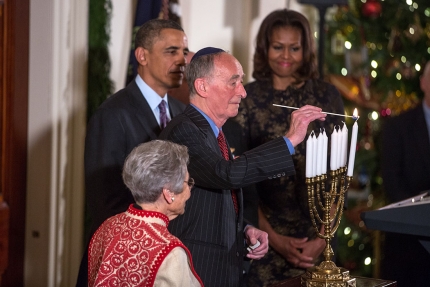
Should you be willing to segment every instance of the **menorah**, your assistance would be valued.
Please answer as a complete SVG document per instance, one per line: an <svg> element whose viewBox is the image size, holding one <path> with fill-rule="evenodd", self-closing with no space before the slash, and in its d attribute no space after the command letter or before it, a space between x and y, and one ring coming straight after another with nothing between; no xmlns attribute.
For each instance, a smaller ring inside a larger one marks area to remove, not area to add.
<svg viewBox="0 0 430 287"><path fill-rule="evenodd" d="M357 120L360 119L356 108L351 116L322 111L320 112L329 115L338 116L351 118L355 120L352 131L348 167L347 166L347 154L348 132L345 122L342 127L334 128L331 138L330 173L330 178L327 177L327 161L328 139L324 129L320 131L318 136L312 130L306 142L306 181L310 214L312 223L318 237L325 240L326 244L323 254L325 259L319 266L308 268L305 273L301 276L301 287L355 287L356 283L355 279L350 277L347 269L337 266L331 259L334 254L330 243L339 226L343 212L345 198L345 194L348 189L352 179L355 157L357 140L358 128ZM295 107L274 104L272 105L290 109L300 109ZM319 224L324 225L324 235L319 232ZM326 191L327 185L330 185L330 189Z"/></svg>
<svg viewBox="0 0 430 287"><path fill-rule="evenodd" d="M309 210L313 226L316 231L318 237L325 240L326 246L323 252L324 260L317 266L308 268L301 278L301 287L355 287L356 283L355 278L351 278L347 269L337 266L331 259L334 254L330 243L339 226L343 212L345 198L345 194L349 187L352 177L345 174L348 168L342 167L335 170L330 170L330 178L325 174L310 177L306 177L306 181L308 196ZM319 231L319 224L324 225L324 234ZM330 185L330 189L326 191L327 185Z"/></svg>

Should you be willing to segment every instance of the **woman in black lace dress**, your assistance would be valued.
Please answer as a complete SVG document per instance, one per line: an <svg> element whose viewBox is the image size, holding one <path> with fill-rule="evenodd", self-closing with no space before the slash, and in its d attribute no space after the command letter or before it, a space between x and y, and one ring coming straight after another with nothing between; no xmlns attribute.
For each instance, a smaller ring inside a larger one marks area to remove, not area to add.
<svg viewBox="0 0 430 287"><path fill-rule="evenodd" d="M344 110L341 96L334 86L319 79L318 75L313 38L310 29L308 20L298 12L284 9L274 11L265 18L260 27L256 41L253 76L256 80L245 86L248 96L242 101L237 120L242 126L250 148L252 148L284 134L289 127L292 110L273 106L277 104L298 107L308 104L320 107L324 111L343 114ZM270 249L267 255L260 260L252 262L247 281L247 286L266 286L303 273L306 268L316 264L325 246L324 240L317 238L309 214L305 181L305 152L306 140L296 147L293 157L297 175L288 178L282 177L276 180L268 180L257 184L259 199L259 227L269 234ZM328 115L324 122L313 122L309 127L308 133L313 130L318 133L323 128L330 137L334 125L341 125L343 118Z"/></svg>

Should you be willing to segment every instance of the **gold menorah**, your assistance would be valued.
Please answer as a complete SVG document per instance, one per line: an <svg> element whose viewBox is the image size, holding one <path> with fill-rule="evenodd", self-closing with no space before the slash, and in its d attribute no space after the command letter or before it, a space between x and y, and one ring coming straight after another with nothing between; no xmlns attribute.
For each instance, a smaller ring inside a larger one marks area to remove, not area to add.
<svg viewBox="0 0 430 287"><path fill-rule="evenodd" d="M306 182L308 194L309 209L312 222L318 236L326 241L326 246L323 252L324 259L319 266L308 268L301 278L301 287L355 287L356 283L355 278L351 278L347 269L337 266L331 259L334 254L330 242L337 230L339 226L343 212L345 194L349 187L352 176L346 176L346 167L342 167L338 169L330 171L330 178L325 174L306 178ZM319 230L319 224L324 225L324 232L322 235ZM330 190L326 191L327 181L331 179Z"/></svg>

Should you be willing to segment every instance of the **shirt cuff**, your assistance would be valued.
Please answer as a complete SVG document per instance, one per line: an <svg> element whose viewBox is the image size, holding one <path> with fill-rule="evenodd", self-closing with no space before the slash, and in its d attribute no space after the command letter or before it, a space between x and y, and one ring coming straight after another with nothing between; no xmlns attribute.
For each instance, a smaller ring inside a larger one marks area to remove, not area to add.
<svg viewBox="0 0 430 287"><path fill-rule="evenodd" d="M284 136L285 137L283 137L286 143L291 155L293 155L295 152L295 150L291 142L288 138Z"/></svg>

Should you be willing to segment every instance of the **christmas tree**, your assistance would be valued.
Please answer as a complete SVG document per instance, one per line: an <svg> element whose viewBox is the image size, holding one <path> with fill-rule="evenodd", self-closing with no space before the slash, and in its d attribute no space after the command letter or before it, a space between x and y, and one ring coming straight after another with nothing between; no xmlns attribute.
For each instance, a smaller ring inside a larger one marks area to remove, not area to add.
<svg viewBox="0 0 430 287"><path fill-rule="evenodd" d="M337 259L340 265L349 269L353 275L379 277L379 262L383 254L380 250L384 233L367 230L359 215L363 211L379 208L386 204L380 173L379 159L380 155L379 138L381 127L387 117L395 116L415 106L423 95L419 87L419 78L426 62L430 60L430 0L350 0L348 6L339 6L329 10L326 16L325 73L327 80L335 85L344 97L345 109L349 115L355 107L359 112L359 132L355 168L354 181L348 193L348 208L342 221L342 225L338 230L338 245Z"/></svg>

